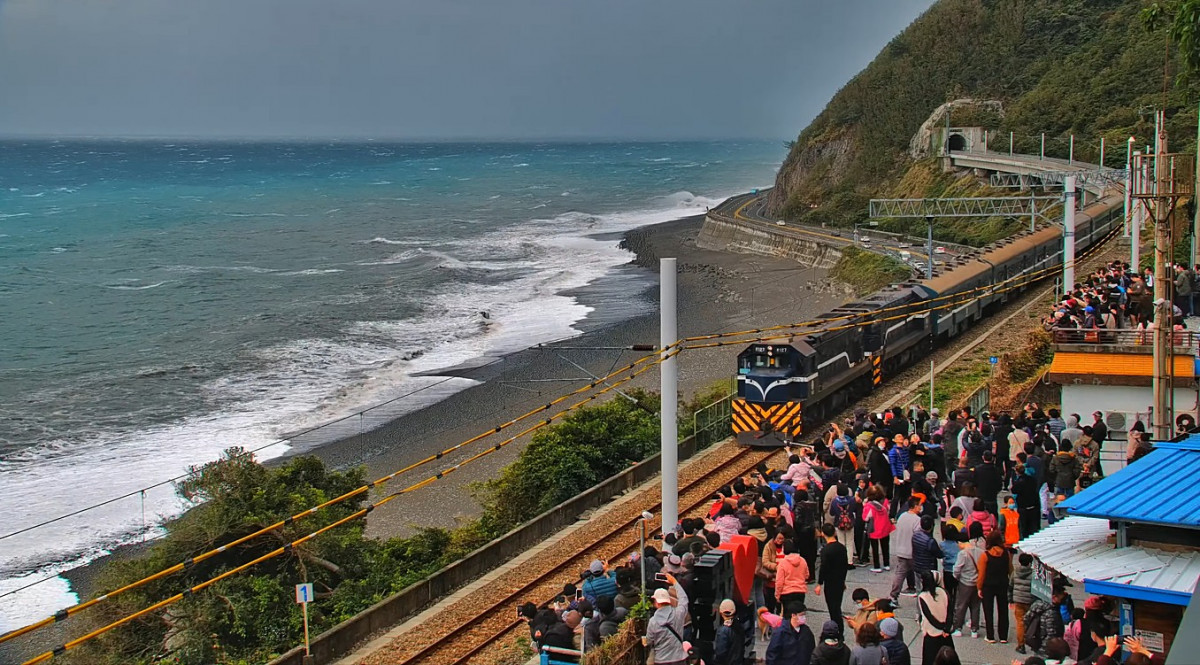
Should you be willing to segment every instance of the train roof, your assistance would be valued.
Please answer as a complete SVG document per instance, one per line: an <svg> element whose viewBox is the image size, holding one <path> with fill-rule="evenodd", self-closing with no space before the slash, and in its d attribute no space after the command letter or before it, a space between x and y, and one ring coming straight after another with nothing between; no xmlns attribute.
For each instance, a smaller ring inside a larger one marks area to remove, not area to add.
<svg viewBox="0 0 1200 665"><path fill-rule="evenodd" d="M950 293L970 280L991 271L992 265L979 259L972 258L955 266L930 280L922 281L923 285L937 294Z"/></svg>

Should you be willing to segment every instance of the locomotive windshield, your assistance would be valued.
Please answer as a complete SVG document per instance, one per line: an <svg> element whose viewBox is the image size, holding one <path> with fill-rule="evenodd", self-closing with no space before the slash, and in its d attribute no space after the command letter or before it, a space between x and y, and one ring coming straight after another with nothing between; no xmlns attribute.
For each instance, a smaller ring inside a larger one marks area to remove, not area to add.
<svg viewBox="0 0 1200 665"><path fill-rule="evenodd" d="M761 374L786 373L792 370L792 355L788 347L779 347L754 346L739 356L739 374Z"/></svg>

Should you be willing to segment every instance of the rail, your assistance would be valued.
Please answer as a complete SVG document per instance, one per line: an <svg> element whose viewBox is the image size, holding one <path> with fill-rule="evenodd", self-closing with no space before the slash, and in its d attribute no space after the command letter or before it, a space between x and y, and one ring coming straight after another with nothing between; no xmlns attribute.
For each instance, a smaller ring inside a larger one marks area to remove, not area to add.
<svg viewBox="0 0 1200 665"><path fill-rule="evenodd" d="M425 607L531 547L577 519L579 515L604 503L656 475L660 468L660 456L654 455L572 499L551 509L476 550L463 559L384 599L342 623L313 638L311 648L315 664L329 663L344 655L372 634L400 623ZM304 661L305 649L300 645L272 661L268 665L301 665ZM680 441L679 460L683 461L695 455L698 449L695 437Z"/></svg>
<svg viewBox="0 0 1200 665"><path fill-rule="evenodd" d="M1128 329L1092 329L1055 327L1050 331L1055 344L1062 345L1112 346L1150 349L1154 343L1154 330ZM1172 345L1178 353L1196 355L1200 350L1200 332L1186 330L1172 331Z"/></svg>

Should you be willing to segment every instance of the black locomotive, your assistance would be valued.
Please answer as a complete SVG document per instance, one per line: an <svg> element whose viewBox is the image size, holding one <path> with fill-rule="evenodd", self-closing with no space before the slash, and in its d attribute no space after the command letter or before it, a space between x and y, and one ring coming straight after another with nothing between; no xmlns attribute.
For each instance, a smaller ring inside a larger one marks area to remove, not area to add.
<svg viewBox="0 0 1200 665"><path fill-rule="evenodd" d="M952 296L1055 266L1062 263L1062 228L1053 226L1007 238L970 254L958 256L934 279L913 280L887 287L859 301L850 302L818 318L837 319L827 330L750 344L738 357L737 396L733 403L733 430L740 444L758 447L779 447L805 433L804 422L821 422L876 390L885 376L893 375L960 334L1031 284L1015 279L1013 287L987 291L957 304ZM1123 196L1110 194L1076 213L1076 255L1095 245L1123 221Z"/></svg>

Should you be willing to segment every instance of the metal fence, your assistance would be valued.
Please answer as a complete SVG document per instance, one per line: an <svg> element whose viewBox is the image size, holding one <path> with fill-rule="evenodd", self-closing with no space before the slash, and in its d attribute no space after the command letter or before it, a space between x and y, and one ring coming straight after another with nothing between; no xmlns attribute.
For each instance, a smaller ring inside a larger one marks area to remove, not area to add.
<svg viewBox="0 0 1200 665"><path fill-rule="evenodd" d="M705 448L715 442L720 441L730 436L732 423L732 401L736 394L731 394L699 409L693 415L693 431L699 448Z"/></svg>
<svg viewBox="0 0 1200 665"><path fill-rule="evenodd" d="M972 414L977 414L989 410L990 404L990 387L987 383L975 390L965 401L963 405L970 408Z"/></svg>

